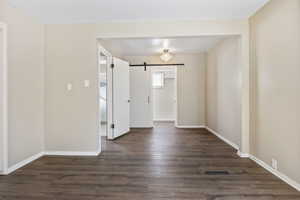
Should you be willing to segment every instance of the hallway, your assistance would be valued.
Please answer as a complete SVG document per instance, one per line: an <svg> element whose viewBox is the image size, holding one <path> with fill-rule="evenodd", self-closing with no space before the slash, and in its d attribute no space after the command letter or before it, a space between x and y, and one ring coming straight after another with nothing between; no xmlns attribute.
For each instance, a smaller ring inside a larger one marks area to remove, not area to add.
<svg viewBox="0 0 300 200"><path fill-rule="evenodd" d="M128 134L114 141L103 141L103 151L99 157L62 157L46 156L7 176L0 177L0 200L20 199L25 200L51 200L55 199L74 200L93 200L97 199L106 200L187 200L243 200L300 199L298 192L250 160L239 158L236 154L235 150L204 129L174 129L170 123L158 123L154 129L134 129ZM212 174L214 171L221 174Z"/></svg>

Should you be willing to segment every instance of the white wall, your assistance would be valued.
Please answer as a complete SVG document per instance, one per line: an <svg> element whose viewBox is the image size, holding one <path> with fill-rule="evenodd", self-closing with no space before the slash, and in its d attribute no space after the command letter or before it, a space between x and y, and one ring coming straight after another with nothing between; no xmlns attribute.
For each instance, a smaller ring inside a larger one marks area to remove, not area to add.
<svg viewBox="0 0 300 200"><path fill-rule="evenodd" d="M175 70L173 70L174 77L172 78L164 78L164 84L163 88L153 88L153 93L152 91L153 99L153 117L154 121L166 120L175 121L176 115L176 104L175 99L176 101L175 90L176 85L175 82ZM159 72L166 73L168 73L168 71L166 72L159 70ZM152 70L152 74L158 71Z"/></svg>
<svg viewBox="0 0 300 200"><path fill-rule="evenodd" d="M94 26L88 25L75 25L73 26L63 25L57 26L47 26L46 31L46 58L47 62L46 73L46 151L89 152L94 152L98 151L99 138L98 131L99 122L98 109L98 85L97 78L98 74L97 57L97 47ZM90 80L91 84L90 88L85 88L83 84L85 80ZM69 83L73 84L73 91L67 91L65 86Z"/></svg>
<svg viewBox="0 0 300 200"><path fill-rule="evenodd" d="M205 126L205 54L183 54L181 55L177 55L169 62L176 63L183 63L186 65L183 67L177 67L177 79L178 111L178 126ZM151 63L163 63L158 56L127 56L123 58L127 60L133 64L140 64L144 62Z"/></svg>
<svg viewBox="0 0 300 200"><path fill-rule="evenodd" d="M25 15L18 9L10 7L6 0L1 1L3 11L2 16L3 20L8 26L8 101L8 128L9 134L8 143L8 154L9 158L8 163L9 167L23 160L43 151L44 147L44 61L44 26L31 17Z"/></svg>
<svg viewBox="0 0 300 200"><path fill-rule="evenodd" d="M300 125L299 121L300 117L300 23L300 0L272 0L250 20L251 24L251 61L256 79L253 86L255 93L253 111L254 109L253 117L255 120L252 138L252 154L261 160L270 165L272 158L277 159L278 163L278 170L297 182L300 188Z"/></svg>
<svg viewBox="0 0 300 200"><path fill-rule="evenodd" d="M206 119L208 127L233 143L240 147L241 143L241 80L240 47L240 39L236 37L234 38L226 39L208 52L207 63L207 82Z"/></svg>

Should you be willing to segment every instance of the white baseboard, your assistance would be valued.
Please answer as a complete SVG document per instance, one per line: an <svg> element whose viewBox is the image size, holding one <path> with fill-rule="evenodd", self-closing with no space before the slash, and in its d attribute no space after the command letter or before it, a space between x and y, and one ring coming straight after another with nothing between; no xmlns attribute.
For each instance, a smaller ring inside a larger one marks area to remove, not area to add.
<svg viewBox="0 0 300 200"><path fill-rule="evenodd" d="M250 159L257 163L259 165L267 170L285 182L296 189L296 190L300 191L300 183L299 183L294 180L293 180L287 176L277 170L273 169L272 167L261 160L252 155L250 155Z"/></svg>
<svg viewBox="0 0 300 200"><path fill-rule="evenodd" d="M48 151L44 152L44 155L51 156L98 156L100 154L101 150L99 150L95 152L85 152L69 151Z"/></svg>
<svg viewBox="0 0 300 200"><path fill-rule="evenodd" d="M177 125L174 127L182 129L193 129L206 128L205 126L201 125L191 126Z"/></svg>
<svg viewBox="0 0 300 200"><path fill-rule="evenodd" d="M55 151L41 152L26 159L8 168L9 169L5 172L2 171L1 175L6 175L11 173L24 166L36 160L45 155L66 156L97 156L101 153L101 149L99 148L100 149L96 152L83 152L61 151ZM300 191L300 183L299 183L282 173L277 170L273 169L272 167L261 160L252 155L241 153L242 152L238 151L238 155L241 157L245 158L249 158L255 162L259 165L267 170L297 190ZM225 138L221 136L211 129L207 128L206 126L207 129L228 144L237 149L238 149L238 146ZM196 127L199 128L206 128L202 126L192 126L192 128ZM190 129L191 126L183 126L185 127L189 127Z"/></svg>
<svg viewBox="0 0 300 200"><path fill-rule="evenodd" d="M11 167L10 166L5 174L9 174L22 167L38 159L44 155L44 154L45 153L41 152L28 158L16 164Z"/></svg>
<svg viewBox="0 0 300 200"><path fill-rule="evenodd" d="M129 128L132 129L151 129L155 127L153 126L143 126L145 127L139 126L135 126L137 127L132 126L132 127Z"/></svg>
<svg viewBox="0 0 300 200"><path fill-rule="evenodd" d="M297 190L300 191L300 183L299 183L285 175L277 170L274 169L270 166L264 162L252 155L250 155L246 153L242 153L239 149L238 145L237 145L233 143L216 132L208 127L206 127L206 129L221 139L225 142L230 145L234 148L238 150L237 154L242 158L249 158L255 162L259 165L267 170L288 184L293 187Z"/></svg>
<svg viewBox="0 0 300 200"><path fill-rule="evenodd" d="M242 152L238 150L237 154L242 158L249 158L250 156L250 155L246 153L242 153Z"/></svg>
<svg viewBox="0 0 300 200"><path fill-rule="evenodd" d="M41 152L26 159L8 168L6 172L2 172L2 170L0 174L3 175L7 175L28 164L36 160L45 155L62 156L97 156L101 153L101 149L99 147L98 151L94 152L78 152L60 151L53 151Z"/></svg>
<svg viewBox="0 0 300 200"><path fill-rule="evenodd" d="M152 121L157 122L175 122L175 119L155 119Z"/></svg>
<svg viewBox="0 0 300 200"><path fill-rule="evenodd" d="M238 150L239 153L239 146L236 144L230 141L224 137L222 136L218 133L212 129L208 127L205 127L208 131L212 133L225 142L237 150Z"/></svg>

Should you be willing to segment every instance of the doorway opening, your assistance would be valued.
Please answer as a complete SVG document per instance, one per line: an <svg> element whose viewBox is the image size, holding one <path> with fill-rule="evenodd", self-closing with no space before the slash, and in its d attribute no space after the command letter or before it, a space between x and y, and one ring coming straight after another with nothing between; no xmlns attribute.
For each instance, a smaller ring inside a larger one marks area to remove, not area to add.
<svg viewBox="0 0 300 200"><path fill-rule="evenodd" d="M107 56L102 52L100 52L99 67L100 68L99 75L99 96L100 116L100 133L101 137L107 137L108 133L108 119L107 115L108 111L107 102L107 72L108 56Z"/></svg>
<svg viewBox="0 0 300 200"><path fill-rule="evenodd" d="M98 125L99 145L99 149L101 149L101 138L105 139L112 139L113 133L113 131L110 126L112 123L112 70L110 66L111 66L112 62L112 55L104 48L98 43L98 99L98 109L97 113L98 119Z"/></svg>
<svg viewBox="0 0 300 200"><path fill-rule="evenodd" d="M98 121L99 145L101 149L101 139L102 137L109 140L113 140L129 132L129 106L130 102L129 95L129 63L116 57L113 57L111 53L104 48L99 41L98 46L98 92L99 90L98 101L99 106L98 109Z"/></svg>
<svg viewBox="0 0 300 200"><path fill-rule="evenodd" d="M240 89L247 87L248 81L243 79L245 70L242 66L244 65L245 55L247 47L244 38L239 35L219 35L158 38L145 37L135 38L106 38L102 40L102 44L114 55L116 55L130 63L130 128L141 128L145 129L156 127L154 122L159 121L174 121L174 116L171 108L175 103L175 124L176 128L188 129L210 128L212 133L218 133L228 140L234 141L239 148L247 149L247 141L248 141L246 127L248 124L245 117L247 111L244 106L249 104L244 100L249 91ZM158 102L159 93L164 88L167 81L165 77L165 73L161 71L156 73L154 67L159 66L174 65L178 62L178 81L174 82L179 85L175 91L177 101L171 103L168 100L167 106L162 106ZM170 115L161 115L167 107ZM185 66L179 67L181 62ZM243 141L246 145L243 147ZM245 132L244 136L241 132Z"/></svg>
<svg viewBox="0 0 300 200"><path fill-rule="evenodd" d="M153 113L153 123L154 127L159 126L157 125L165 124L169 126L176 126L177 122L177 66L162 66L160 67L152 67L151 71L152 73L152 97L153 107L152 105Z"/></svg>

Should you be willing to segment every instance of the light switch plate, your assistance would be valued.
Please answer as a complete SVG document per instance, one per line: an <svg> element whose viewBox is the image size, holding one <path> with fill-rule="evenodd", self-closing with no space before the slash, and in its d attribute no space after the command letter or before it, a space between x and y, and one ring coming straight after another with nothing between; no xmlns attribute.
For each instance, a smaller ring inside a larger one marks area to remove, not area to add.
<svg viewBox="0 0 300 200"><path fill-rule="evenodd" d="M277 170L278 168L278 161L276 159L272 159L272 165L273 169Z"/></svg>
<svg viewBox="0 0 300 200"><path fill-rule="evenodd" d="M84 80L84 87L88 88L89 86L90 88L90 80Z"/></svg>
<svg viewBox="0 0 300 200"><path fill-rule="evenodd" d="M72 90L72 85L73 84L69 83L67 85L67 90L70 91Z"/></svg>

